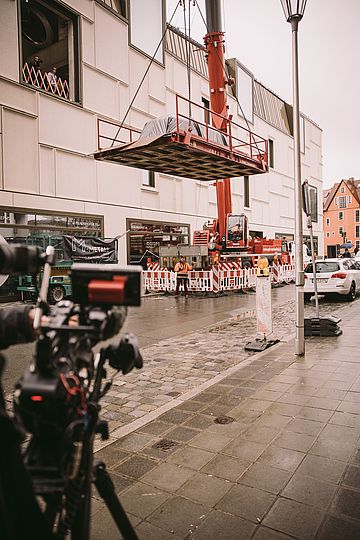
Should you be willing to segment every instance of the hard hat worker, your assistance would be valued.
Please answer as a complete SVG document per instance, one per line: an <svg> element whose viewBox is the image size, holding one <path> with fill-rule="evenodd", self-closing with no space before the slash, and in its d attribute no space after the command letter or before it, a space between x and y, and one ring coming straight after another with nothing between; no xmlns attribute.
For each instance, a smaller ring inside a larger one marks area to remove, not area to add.
<svg viewBox="0 0 360 540"><path fill-rule="evenodd" d="M192 270L192 266L187 263L185 257L181 256L180 261L176 264L174 269L177 274L177 278L175 295L178 296L179 292L180 285L182 285L186 296L188 295L188 272Z"/></svg>

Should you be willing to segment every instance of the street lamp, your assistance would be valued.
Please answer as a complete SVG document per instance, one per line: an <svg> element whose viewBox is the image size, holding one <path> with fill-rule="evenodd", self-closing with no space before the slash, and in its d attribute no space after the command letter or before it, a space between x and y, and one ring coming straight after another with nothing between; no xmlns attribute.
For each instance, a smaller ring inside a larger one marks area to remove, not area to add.
<svg viewBox="0 0 360 540"><path fill-rule="evenodd" d="M294 144L294 170L295 192L295 257L296 291L295 301L296 307L296 327L295 350L295 355L304 355L305 351L304 328L304 296L303 292L304 278L303 251L302 199L301 170L300 137L299 85L298 64L298 25L304 14L307 0L281 0L286 20L291 24L292 32L292 56L293 78L293 122Z"/></svg>

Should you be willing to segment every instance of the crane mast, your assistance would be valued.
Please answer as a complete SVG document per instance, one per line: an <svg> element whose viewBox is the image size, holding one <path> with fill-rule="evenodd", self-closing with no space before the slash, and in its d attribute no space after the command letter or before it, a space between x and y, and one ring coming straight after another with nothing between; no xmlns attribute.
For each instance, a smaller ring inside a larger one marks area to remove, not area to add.
<svg viewBox="0 0 360 540"><path fill-rule="evenodd" d="M212 124L215 128L223 131L227 134L227 122L223 119L228 117L226 85L230 83L226 76L225 63L225 43L222 25L221 4L220 0L206 0L205 4L206 10L207 33L204 39L207 52L210 96L210 107L212 114ZM226 234L226 227L227 215L232 213L231 181L229 177L224 179L216 181L216 186L218 217L218 227L219 239L220 245Z"/></svg>

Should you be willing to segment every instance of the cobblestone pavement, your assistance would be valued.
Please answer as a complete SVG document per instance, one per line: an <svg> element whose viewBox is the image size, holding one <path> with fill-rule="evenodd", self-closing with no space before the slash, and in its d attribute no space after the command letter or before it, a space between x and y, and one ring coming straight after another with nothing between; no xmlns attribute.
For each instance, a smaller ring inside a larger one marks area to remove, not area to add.
<svg viewBox="0 0 360 540"><path fill-rule="evenodd" d="M112 438L118 438L136 427L124 428L139 418L149 417L149 413L155 412L161 407L165 410L173 406L193 389L198 389L230 368L251 358L254 353L244 351L244 345L255 337L256 333L255 311L253 310L237 317L192 333L164 340L141 350L144 360L144 369L126 376L118 375L114 379L112 388L102 401L102 417L108 420ZM285 341L294 333L295 306L293 301L288 301L274 311L274 337ZM334 313L345 306L344 302L333 303L327 302L321 304L321 312L323 316ZM305 306L307 317L315 311L314 305L310 304ZM97 448L101 448L101 443L97 442Z"/></svg>
<svg viewBox="0 0 360 540"><path fill-rule="evenodd" d="M294 358L292 341L281 344L234 367L233 371L222 380L99 451L97 457L105 459L122 502L141 540L195 539L264 540L355 540L360 538L360 454L359 448L360 425L360 360L356 338L360 322L360 301L341 311L343 336L336 338L312 338L307 341L306 358ZM184 360L189 370L201 363L210 362L200 375L195 367L195 378L212 377L227 366L228 357L235 356L234 362L242 358L242 344L247 337L241 329L245 326L250 335L253 325L246 319L187 336L185 341ZM139 378L137 384L153 375L159 361L169 364L169 375L158 373L158 381L168 377L167 393L200 383L188 381L185 370L175 377L170 373L178 373L180 363L172 372L170 362L178 352L179 340L171 340L144 352L150 367L144 378ZM102 501L95 497L94 503L92 540L100 540L119 537ZM287 321L284 331L291 331L292 306L287 304L277 318L277 328ZM213 362L220 357L226 366ZM177 377L185 381L184 385L178 383ZM155 391L156 396L160 395L159 386ZM136 384L133 378L128 384Z"/></svg>

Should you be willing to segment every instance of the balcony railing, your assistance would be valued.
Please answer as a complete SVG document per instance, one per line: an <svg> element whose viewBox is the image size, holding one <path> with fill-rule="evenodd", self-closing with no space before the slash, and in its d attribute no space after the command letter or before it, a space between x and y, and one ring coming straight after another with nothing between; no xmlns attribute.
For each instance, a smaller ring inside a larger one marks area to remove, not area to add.
<svg viewBox="0 0 360 540"><path fill-rule="evenodd" d="M51 94L70 100L70 94L69 85L67 80L62 80L59 76L54 81L54 77L50 74L34 68L34 66L29 67L28 63L25 63L22 70L22 74L24 82Z"/></svg>

